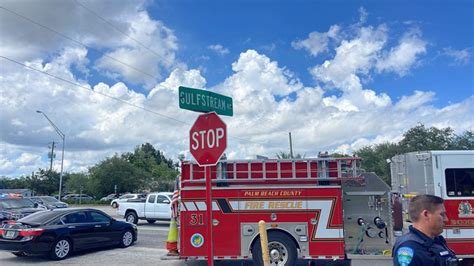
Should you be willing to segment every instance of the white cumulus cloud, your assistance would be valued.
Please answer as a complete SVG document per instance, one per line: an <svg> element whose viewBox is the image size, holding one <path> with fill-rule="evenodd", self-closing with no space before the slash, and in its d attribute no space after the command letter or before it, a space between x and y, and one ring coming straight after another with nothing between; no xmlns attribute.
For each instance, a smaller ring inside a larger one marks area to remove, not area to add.
<svg viewBox="0 0 474 266"><path fill-rule="evenodd" d="M296 49L305 49L310 52L311 56L317 56L318 54L323 53L328 51L328 45L330 38L335 39L340 29L339 25L334 25L326 32L322 33L314 31L309 34L308 38L304 40L294 41L290 44Z"/></svg>
<svg viewBox="0 0 474 266"><path fill-rule="evenodd" d="M229 49L228 49L224 47L220 44L212 44L214 45L209 45L208 48L209 49L213 51L222 56L223 56L229 53Z"/></svg>

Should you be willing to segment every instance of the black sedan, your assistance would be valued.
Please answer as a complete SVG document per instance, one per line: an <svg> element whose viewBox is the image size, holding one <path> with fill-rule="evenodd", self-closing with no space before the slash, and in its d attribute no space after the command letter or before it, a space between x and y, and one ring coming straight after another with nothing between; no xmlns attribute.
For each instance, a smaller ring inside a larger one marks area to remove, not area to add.
<svg viewBox="0 0 474 266"><path fill-rule="evenodd" d="M132 224L115 220L100 210L90 209L54 209L56 210L42 211L30 215L17 221L9 223L5 223L0 229L0 250L6 250L10 251L17 256L24 256L30 254L48 254L52 259L59 260L64 259L74 251L117 245L123 248L130 247L137 239L137 227Z"/></svg>

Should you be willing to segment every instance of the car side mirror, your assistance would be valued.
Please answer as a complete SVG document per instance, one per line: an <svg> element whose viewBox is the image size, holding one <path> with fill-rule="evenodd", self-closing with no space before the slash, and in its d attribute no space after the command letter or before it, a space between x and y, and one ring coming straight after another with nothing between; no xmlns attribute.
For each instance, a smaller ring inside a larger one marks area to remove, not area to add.
<svg viewBox="0 0 474 266"><path fill-rule="evenodd" d="M170 201L168 200L164 200L163 203L170 204Z"/></svg>
<svg viewBox="0 0 474 266"><path fill-rule="evenodd" d="M34 204L34 208L38 208L39 204L35 202Z"/></svg>

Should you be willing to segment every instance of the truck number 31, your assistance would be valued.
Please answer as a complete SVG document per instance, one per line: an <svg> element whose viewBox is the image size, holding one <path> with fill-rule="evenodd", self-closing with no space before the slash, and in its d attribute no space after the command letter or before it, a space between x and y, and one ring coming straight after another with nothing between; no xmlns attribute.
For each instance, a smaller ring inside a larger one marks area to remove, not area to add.
<svg viewBox="0 0 474 266"><path fill-rule="evenodd" d="M190 219L189 224L192 225L203 225L203 214L192 214L190 217Z"/></svg>

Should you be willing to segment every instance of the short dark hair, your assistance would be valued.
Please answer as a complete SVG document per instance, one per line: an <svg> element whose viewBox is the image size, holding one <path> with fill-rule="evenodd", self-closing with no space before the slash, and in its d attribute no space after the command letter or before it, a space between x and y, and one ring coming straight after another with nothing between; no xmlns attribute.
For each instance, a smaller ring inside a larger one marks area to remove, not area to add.
<svg viewBox="0 0 474 266"><path fill-rule="evenodd" d="M410 200L408 211L411 218L412 222L416 222L418 221L420 217L420 213L424 210L426 210L432 213L440 205L444 203L443 199L437 196L431 195L418 195L414 197Z"/></svg>

